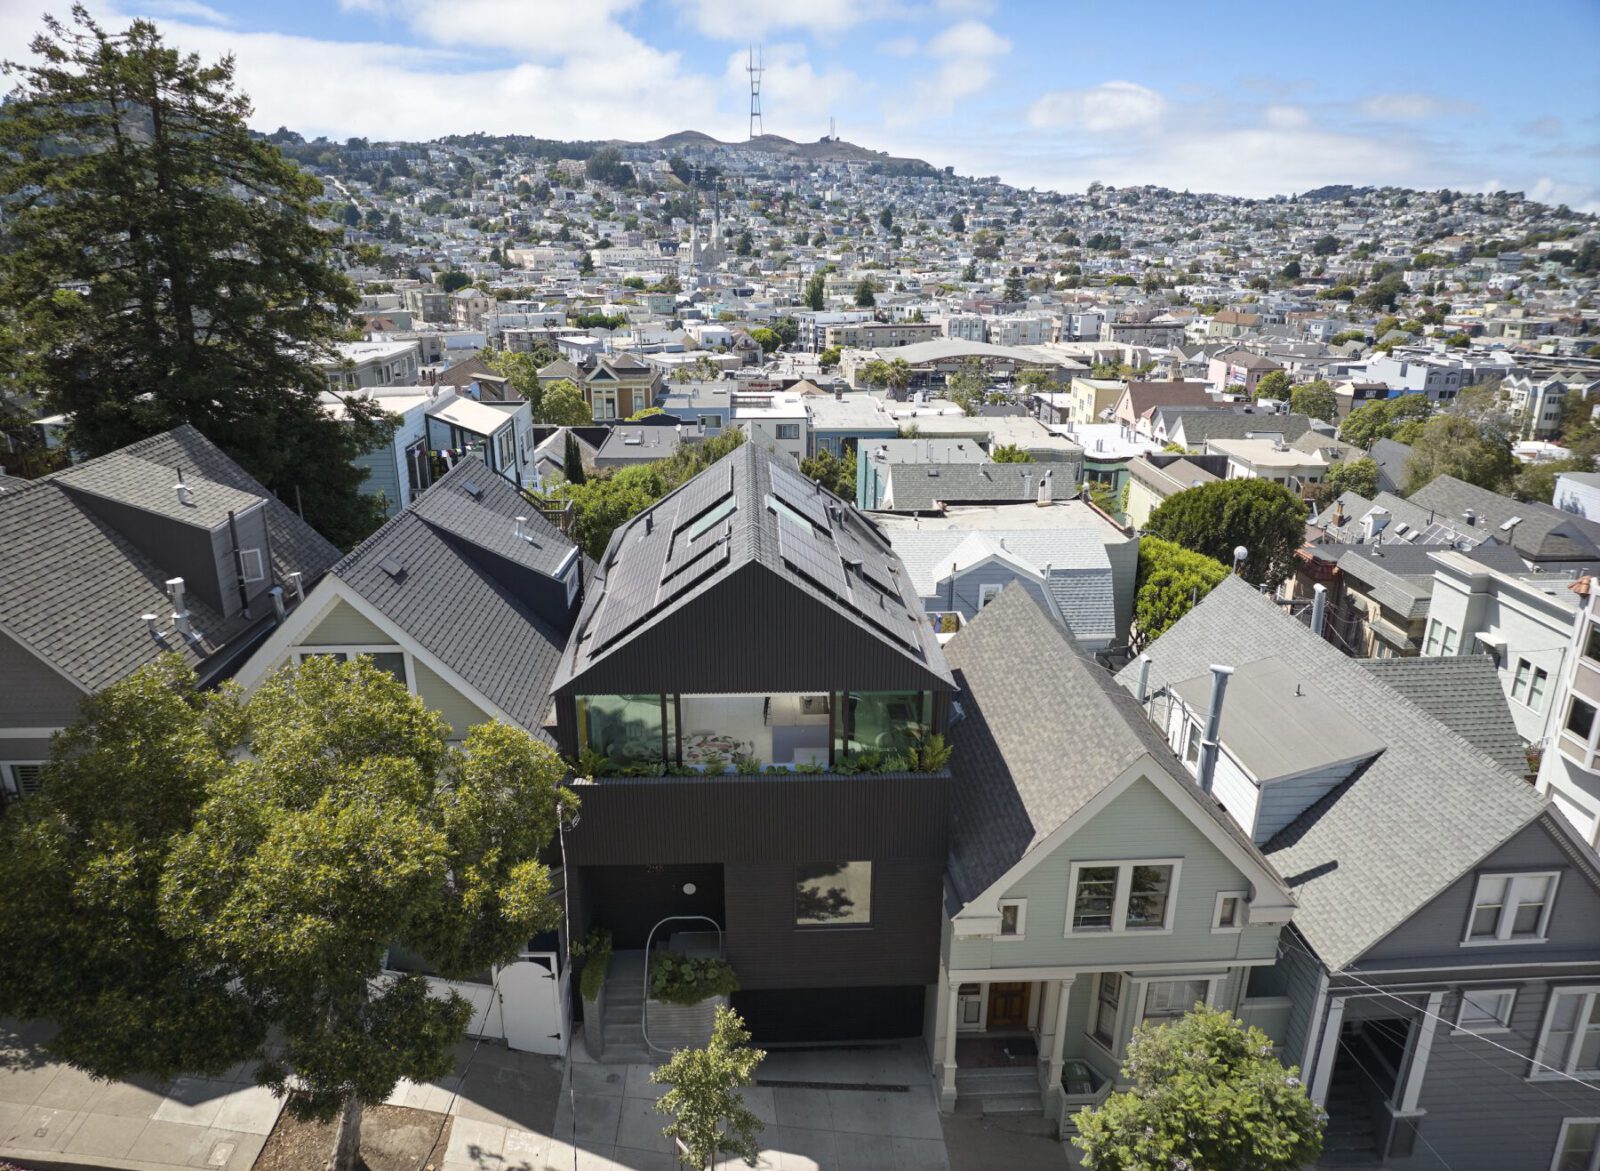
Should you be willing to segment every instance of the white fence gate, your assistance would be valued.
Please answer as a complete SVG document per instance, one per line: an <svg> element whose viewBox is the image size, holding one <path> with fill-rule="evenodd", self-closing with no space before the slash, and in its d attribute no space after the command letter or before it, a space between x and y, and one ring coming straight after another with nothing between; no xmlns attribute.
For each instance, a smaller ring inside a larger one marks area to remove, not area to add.
<svg viewBox="0 0 1600 1171"><path fill-rule="evenodd" d="M558 974L557 955L553 952L527 952L511 964L495 970L493 984L427 977L430 994L444 1000L453 991L473 1006L467 1036L505 1041L509 1049L555 1055L565 1055L570 1031L569 989L567 973Z"/></svg>

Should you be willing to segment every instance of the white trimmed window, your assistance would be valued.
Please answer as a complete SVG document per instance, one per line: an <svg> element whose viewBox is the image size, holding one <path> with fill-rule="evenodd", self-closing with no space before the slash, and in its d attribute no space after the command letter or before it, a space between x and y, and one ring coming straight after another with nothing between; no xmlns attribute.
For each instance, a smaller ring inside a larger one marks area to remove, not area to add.
<svg viewBox="0 0 1600 1171"><path fill-rule="evenodd" d="M1559 876L1556 871L1523 874L1484 874L1479 876L1463 945L1543 942L1545 938Z"/></svg>
<svg viewBox="0 0 1600 1171"><path fill-rule="evenodd" d="M1516 994L1515 989L1469 989L1462 992L1455 1026L1456 1030L1478 1034L1509 1031Z"/></svg>
<svg viewBox="0 0 1600 1171"><path fill-rule="evenodd" d="M370 646L327 646L299 647L293 652L296 663L303 663L306 659L320 656L329 657L340 663L365 655L372 660L374 666L389 673L415 693L414 674L410 655L397 646L374 645Z"/></svg>
<svg viewBox="0 0 1600 1171"><path fill-rule="evenodd" d="M1003 589L1003 583L985 583L979 585L979 608L982 609L999 596Z"/></svg>
<svg viewBox="0 0 1600 1171"><path fill-rule="evenodd" d="M1530 1079L1560 1078L1564 1075L1583 1078L1600 1078L1600 987L1559 987L1553 990L1541 1032Z"/></svg>
<svg viewBox="0 0 1600 1171"><path fill-rule="evenodd" d="M1514 670L1511 697L1538 712L1542 709L1548 682L1548 672L1543 668L1534 666L1528 659L1519 659Z"/></svg>
<svg viewBox="0 0 1600 1171"><path fill-rule="evenodd" d="M1550 1171L1600 1171L1600 1118L1570 1118L1563 1121Z"/></svg>
<svg viewBox="0 0 1600 1171"><path fill-rule="evenodd" d="M1109 1050L1114 1047L1122 998L1127 980L1118 972L1105 972L1098 975L1090 1028L1091 1036Z"/></svg>
<svg viewBox="0 0 1600 1171"><path fill-rule="evenodd" d="M1210 1004L1212 983L1209 979L1200 978L1169 981L1155 981L1146 985L1145 995L1141 1020L1160 1023L1180 1018L1193 1009L1196 1003Z"/></svg>
<svg viewBox="0 0 1600 1171"><path fill-rule="evenodd" d="M1213 933L1239 932L1245 927L1248 892L1242 891L1219 891L1216 898L1212 929Z"/></svg>
<svg viewBox="0 0 1600 1171"><path fill-rule="evenodd" d="M252 583L262 581L265 577L262 550L258 548L240 549L239 554L242 580L246 583Z"/></svg>
<svg viewBox="0 0 1600 1171"><path fill-rule="evenodd" d="M1002 899L999 903L1000 920L998 938L1009 940L1021 940L1025 938L1026 899Z"/></svg>
<svg viewBox="0 0 1600 1171"><path fill-rule="evenodd" d="M1182 859L1154 859L1133 861L1073 863L1071 868L1069 906L1064 934L1166 932L1172 929Z"/></svg>

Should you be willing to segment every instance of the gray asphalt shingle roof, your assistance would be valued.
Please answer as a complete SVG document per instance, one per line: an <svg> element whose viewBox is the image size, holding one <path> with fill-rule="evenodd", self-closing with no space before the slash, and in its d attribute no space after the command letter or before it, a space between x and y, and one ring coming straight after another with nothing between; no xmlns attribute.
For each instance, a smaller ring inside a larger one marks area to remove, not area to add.
<svg viewBox="0 0 1600 1171"><path fill-rule="evenodd" d="M884 508L897 512L934 511L937 504L1028 502L1037 499L1040 477L1049 472L1050 500L1073 499L1078 493L1079 463L1062 461L1057 462L1006 463L892 464L885 469L889 482L884 501Z"/></svg>
<svg viewBox="0 0 1600 1171"><path fill-rule="evenodd" d="M1299 902L1294 922L1331 970L1346 968L1542 812L1548 804L1522 781L1369 669L1315 635L1245 583L1229 577L1149 647L1153 685L1195 677L1214 663L1237 665L1275 654L1323 680L1387 747L1369 767L1319 801L1266 844L1265 854L1293 888ZM1123 686L1133 687L1137 664L1118 675Z"/></svg>
<svg viewBox="0 0 1600 1171"><path fill-rule="evenodd" d="M145 613L167 614L173 609L164 582L182 571L163 566L117 531L68 485L99 497L144 499L163 516L178 509L173 468L181 466L197 501L243 506L264 500L276 579L299 570L308 589L340 555L336 549L192 427L184 426L0 494L0 629L91 693L111 684L172 648L198 669L218 659L239 637L271 621L270 617L222 619L191 590L186 601L194 626L206 636L200 648L169 638L170 649L154 641L141 617Z"/></svg>
<svg viewBox="0 0 1600 1171"><path fill-rule="evenodd" d="M576 547L529 506L515 487L474 459L460 462L405 511L395 516L330 572L485 697L530 730L542 736L549 705L550 684L566 642L566 632L534 610L509 581L496 575L496 558L549 575L572 556ZM531 542L514 537L516 516L525 516ZM403 571L396 577L385 568L384 562L397 563ZM477 500L465 486L470 482L482 491Z"/></svg>
<svg viewBox="0 0 1600 1171"><path fill-rule="evenodd" d="M1481 750L1509 771L1523 775L1529 771L1523 740L1517 731L1492 657L1486 654L1450 657L1413 657L1358 660L1363 667Z"/></svg>
<svg viewBox="0 0 1600 1171"><path fill-rule="evenodd" d="M1112 676L1082 654L1072 637L1024 590L1009 586L945 646L957 682L963 717L951 727L953 786L948 874L962 904L976 897L1136 762L1147 755L1248 853L1261 855L1213 799L1202 793L1130 694L1118 687Z"/></svg>
<svg viewBox="0 0 1600 1171"><path fill-rule="evenodd" d="M1415 508L1431 510L1454 523L1464 524L1463 516L1469 509L1475 513L1474 529L1503 541L1508 538L1500 526L1514 517L1521 518L1511 533L1508 542L1528 559L1536 561L1585 561L1600 568L1600 524L1536 501L1519 501L1442 474L1410 496L1409 501Z"/></svg>

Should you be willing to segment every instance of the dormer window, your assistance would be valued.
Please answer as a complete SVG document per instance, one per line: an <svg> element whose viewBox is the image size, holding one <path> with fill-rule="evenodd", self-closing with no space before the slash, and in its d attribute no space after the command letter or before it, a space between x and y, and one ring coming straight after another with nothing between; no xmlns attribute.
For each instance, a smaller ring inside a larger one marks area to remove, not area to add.
<svg viewBox="0 0 1600 1171"><path fill-rule="evenodd" d="M1464 945L1471 945L1544 942L1559 876L1556 871L1523 874L1483 874L1478 879Z"/></svg>

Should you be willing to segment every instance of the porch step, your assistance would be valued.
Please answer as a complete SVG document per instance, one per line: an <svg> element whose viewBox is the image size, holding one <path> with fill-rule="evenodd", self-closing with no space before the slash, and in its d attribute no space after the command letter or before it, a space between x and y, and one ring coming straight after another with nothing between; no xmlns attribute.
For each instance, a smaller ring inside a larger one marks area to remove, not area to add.
<svg viewBox="0 0 1600 1171"><path fill-rule="evenodd" d="M604 1015L605 1022L608 1027L613 1023L630 1025L636 1032L643 1020L643 1002L608 1002L605 1008Z"/></svg>
<svg viewBox="0 0 1600 1171"><path fill-rule="evenodd" d="M1039 1094L1039 1085L1037 1075L1031 1070L989 1070L991 1071L957 1072L956 1083L957 1093L962 1096L1000 1096L1030 1093L1037 1098Z"/></svg>
<svg viewBox="0 0 1600 1171"><path fill-rule="evenodd" d="M1024 1094L993 1094L971 1095L958 1092L958 1096L954 1112L958 1114L1028 1114L1039 1113L1042 1109L1041 1095L1035 1090Z"/></svg>

